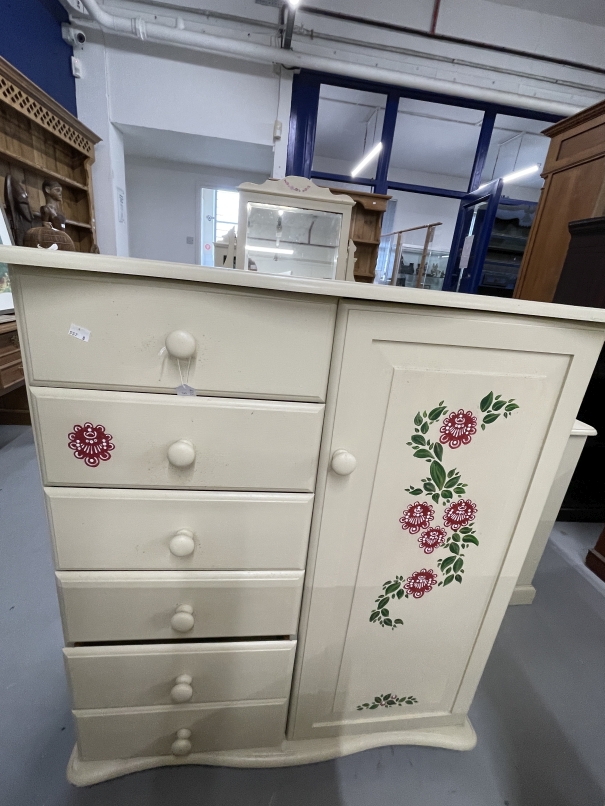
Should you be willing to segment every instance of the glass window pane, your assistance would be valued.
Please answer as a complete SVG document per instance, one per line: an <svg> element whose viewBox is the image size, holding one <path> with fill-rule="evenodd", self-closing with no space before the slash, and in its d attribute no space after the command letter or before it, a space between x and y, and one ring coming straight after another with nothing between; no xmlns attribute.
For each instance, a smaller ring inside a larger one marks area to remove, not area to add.
<svg viewBox="0 0 605 806"><path fill-rule="evenodd" d="M316 171L349 176L353 170L381 139L386 101L386 95L322 84L320 91L314 155L312 169ZM364 178L374 178L378 159L378 154L357 174Z"/></svg>
<svg viewBox="0 0 605 806"><path fill-rule="evenodd" d="M396 205L393 217L389 216L388 229L383 229L377 265L376 282L389 284L393 277L393 267L397 266L397 285L413 286L441 290L460 202L455 199L398 191L389 191ZM437 224L427 246L427 250L423 263L423 257L427 234L427 225Z"/></svg>
<svg viewBox="0 0 605 806"><path fill-rule="evenodd" d="M483 117L483 111L447 105L414 100L401 97L399 103L398 112L388 177L392 181L466 191L471 173Z"/></svg>
<svg viewBox="0 0 605 806"><path fill-rule="evenodd" d="M508 198L531 201L538 201L543 183L540 173L542 171L549 145L550 139L540 132L550 124L543 121L502 115L497 115L482 176L482 182L487 182L533 166L539 166L534 173L504 183L503 196Z"/></svg>
<svg viewBox="0 0 605 806"><path fill-rule="evenodd" d="M234 227L237 233L239 198L239 192L235 191L216 190L215 240L219 240L223 239L227 232Z"/></svg>

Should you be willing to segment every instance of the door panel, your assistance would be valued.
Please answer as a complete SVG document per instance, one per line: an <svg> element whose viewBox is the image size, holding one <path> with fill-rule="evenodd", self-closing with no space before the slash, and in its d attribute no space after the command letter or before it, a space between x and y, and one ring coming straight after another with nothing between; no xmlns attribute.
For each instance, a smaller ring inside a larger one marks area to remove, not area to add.
<svg viewBox="0 0 605 806"><path fill-rule="evenodd" d="M299 680L298 709L291 733L294 739L383 730L404 727L457 722L465 717L456 704L478 636L491 647L501 617L488 612L498 577L511 593L527 546L518 540L511 569L502 570L539 459L543 478L553 463L547 457L562 453L577 401L565 406L565 422L552 436L553 446L544 451L565 382L573 375L574 353L586 348L591 357L598 348L591 332L584 334L538 322L456 313L381 313L351 309L346 312L346 335L329 453L342 448L356 455L357 468L349 477L328 473L325 492L319 495L312 539L319 542ZM535 496L536 521L550 482L546 481ZM473 692L481 670L475 669L470 685ZM521 529L528 546L533 527Z"/></svg>

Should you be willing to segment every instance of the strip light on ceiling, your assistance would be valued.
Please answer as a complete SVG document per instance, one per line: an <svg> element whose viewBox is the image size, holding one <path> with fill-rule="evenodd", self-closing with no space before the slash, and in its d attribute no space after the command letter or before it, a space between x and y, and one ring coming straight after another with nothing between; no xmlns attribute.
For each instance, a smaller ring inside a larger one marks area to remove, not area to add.
<svg viewBox="0 0 605 806"><path fill-rule="evenodd" d="M350 175L353 177L357 176L360 172L375 156L379 154L383 146L382 142L379 142L372 148L352 170Z"/></svg>
<svg viewBox="0 0 605 806"><path fill-rule="evenodd" d="M292 255L295 251L291 249L286 249L274 247L268 247L248 246L246 250L250 251L263 252L275 254L279 254Z"/></svg>
<svg viewBox="0 0 605 806"><path fill-rule="evenodd" d="M539 171L540 167L537 163L533 165L528 167L511 173L506 175L502 179L503 183L507 183L535 173Z"/></svg>

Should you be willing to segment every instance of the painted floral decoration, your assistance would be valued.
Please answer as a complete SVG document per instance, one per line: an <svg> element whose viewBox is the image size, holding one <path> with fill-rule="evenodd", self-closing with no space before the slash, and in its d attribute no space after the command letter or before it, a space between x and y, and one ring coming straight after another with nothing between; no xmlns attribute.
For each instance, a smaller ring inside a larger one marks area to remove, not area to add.
<svg viewBox="0 0 605 806"><path fill-rule="evenodd" d="M399 520L402 525L402 529L407 530L412 534L418 533L421 529L425 529L429 527L435 516L435 511L433 506L424 502L414 502L407 507L403 513L403 515Z"/></svg>
<svg viewBox="0 0 605 806"><path fill-rule="evenodd" d="M439 439L440 443L449 445L449 447L455 449L459 447L463 444L470 444L472 435L476 434L477 428L477 417L470 411L465 411L460 409L456 412L451 412L445 419L440 429L441 435Z"/></svg>
<svg viewBox="0 0 605 806"><path fill-rule="evenodd" d="M419 571L413 572L411 576L407 578L404 589L407 593L417 599L421 598L425 593L430 592L437 583L438 579L437 575L434 571L427 569L422 569Z"/></svg>
<svg viewBox="0 0 605 806"><path fill-rule="evenodd" d="M101 461L108 461L111 457L111 452L115 447L111 441L113 436L107 433L103 425L93 426L91 422L87 422L82 425L74 425L73 430L68 436L69 440L69 447L74 453L75 457L84 461L88 467L97 467Z"/></svg>
<svg viewBox="0 0 605 806"><path fill-rule="evenodd" d="M446 507L443 516L443 520L444 526L455 530L465 526L474 521L477 511L477 506L469 499L465 500L461 499L453 502Z"/></svg>
<svg viewBox="0 0 605 806"><path fill-rule="evenodd" d="M396 705L400 706L418 704L418 699L411 695L400 697L394 694L390 694L377 695L372 702L367 702L357 706L357 710L374 710L380 707L390 708Z"/></svg>
<svg viewBox="0 0 605 806"><path fill-rule="evenodd" d="M425 554L430 554L437 548L441 546L445 543L447 536L446 530L441 527L430 527L428 530L424 531L418 539L418 543L423 549Z"/></svg>

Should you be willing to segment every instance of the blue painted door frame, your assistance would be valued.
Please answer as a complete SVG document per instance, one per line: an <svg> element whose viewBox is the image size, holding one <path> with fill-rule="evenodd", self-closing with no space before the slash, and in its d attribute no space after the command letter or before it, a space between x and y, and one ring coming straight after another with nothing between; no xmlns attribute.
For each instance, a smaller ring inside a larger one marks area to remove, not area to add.
<svg viewBox="0 0 605 806"><path fill-rule="evenodd" d="M386 194L391 190L459 199L461 203L455 234L463 230L467 212L475 203L470 196L480 185L497 114L556 122L562 117L510 106L487 104L478 100L393 86L312 71L304 70L294 76L288 146L287 173L333 182L346 183L364 187L376 193ZM388 173L397 118L400 97L479 110L484 113L467 190L462 191L389 180ZM321 83L387 95L381 139L383 147L379 157L374 177L355 177L312 170ZM473 262L472 281L463 278L463 286L474 289L469 293L476 293L497 208L494 194L490 199L487 209L481 213L480 237L473 246ZM451 255L461 248L452 243Z"/></svg>
<svg viewBox="0 0 605 806"><path fill-rule="evenodd" d="M497 179L465 195L461 201L453 236L443 287L443 291L455 291L463 293L477 293L499 203L503 185L502 179ZM460 268L461 258L467 238L472 234L473 238L466 267ZM484 205L481 209L476 209L480 205Z"/></svg>

